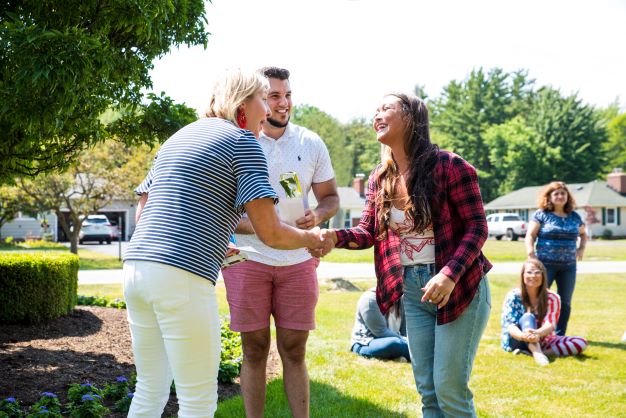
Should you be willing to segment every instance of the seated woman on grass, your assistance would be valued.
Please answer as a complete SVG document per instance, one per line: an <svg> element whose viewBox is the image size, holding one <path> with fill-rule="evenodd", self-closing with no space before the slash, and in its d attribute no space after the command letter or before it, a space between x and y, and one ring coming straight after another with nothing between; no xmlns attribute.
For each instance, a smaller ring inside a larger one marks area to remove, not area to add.
<svg viewBox="0 0 626 418"><path fill-rule="evenodd" d="M376 300L376 288L374 287L364 292L358 301L355 318L355 322L352 333L351 351L365 357L371 357L383 359L391 359L402 362L410 362L410 358L404 313L400 302L394 305L387 315L382 314Z"/></svg>
<svg viewBox="0 0 626 418"><path fill-rule="evenodd" d="M554 331L559 317L561 304L559 295L547 289L547 274L544 266L538 259L529 259L522 266L520 288L513 289L507 295L503 305L501 321L502 329L502 347L505 351L531 354L539 365L545 366L550 363L546 355L559 356L577 355L585 350L588 344L584 338L578 337L557 336Z"/></svg>

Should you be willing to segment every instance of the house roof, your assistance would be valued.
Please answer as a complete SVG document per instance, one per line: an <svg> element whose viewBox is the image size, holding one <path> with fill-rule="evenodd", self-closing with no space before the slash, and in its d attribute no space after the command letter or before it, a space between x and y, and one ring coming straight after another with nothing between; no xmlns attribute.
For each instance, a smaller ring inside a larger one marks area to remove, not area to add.
<svg viewBox="0 0 626 418"><path fill-rule="evenodd" d="M567 184L568 188L576 201L578 207L583 207L587 206L596 207L622 207L626 206L626 198L609 187L605 181L597 180L586 183ZM538 195L545 185L541 186L533 186L520 189L503 196L499 197L485 205L485 210L524 209L537 208L536 200Z"/></svg>
<svg viewBox="0 0 626 418"><path fill-rule="evenodd" d="M360 197L357 191L352 187L339 187L337 188L340 201L340 207L346 209L357 209L362 210L365 204L365 198ZM310 206L313 208L317 205L317 201L312 191L310 191L308 198Z"/></svg>

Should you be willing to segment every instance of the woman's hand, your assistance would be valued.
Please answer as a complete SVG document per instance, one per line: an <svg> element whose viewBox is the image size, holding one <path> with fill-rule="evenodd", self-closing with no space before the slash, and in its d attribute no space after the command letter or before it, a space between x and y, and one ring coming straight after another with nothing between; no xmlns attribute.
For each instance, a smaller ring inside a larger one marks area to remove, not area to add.
<svg viewBox="0 0 626 418"><path fill-rule="evenodd" d="M432 277L427 283L424 288L420 289L425 293L422 297L421 302L427 301L434 304L437 304L437 308L442 308L448 303L450 296L455 286L455 282L449 277L441 273L439 273Z"/></svg>
<svg viewBox="0 0 626 418"><path fill-rule="evenodd" d="M317 257L322 257L328 254L335 246L338 240L337 236L334 230L330 229L321 229L320 234L323 240L323 247L316 249L308 249L308 251L312 256Z"/></svg>
<svg viewBox="0 0 626 418"><path fill-rule="evenodd" d="M537 330L533 329L527 329L529 330L524 331L522 337L524 342L531 343L537 343L539 342L541 338L540 334Z"/></svg>
<svg viewBox="0 0 626 418"><path fill-rule="evenodd" d="M225 257L228 257L235 254L239 254L240 251L233 242L229 242Z"/></svg>
<svg viewBox="0 0 626 418"><path fill-rule="evenodd" d="M584 254L584 248L578 248L576 252L576 257L577 261L582 261Z"/></svg>

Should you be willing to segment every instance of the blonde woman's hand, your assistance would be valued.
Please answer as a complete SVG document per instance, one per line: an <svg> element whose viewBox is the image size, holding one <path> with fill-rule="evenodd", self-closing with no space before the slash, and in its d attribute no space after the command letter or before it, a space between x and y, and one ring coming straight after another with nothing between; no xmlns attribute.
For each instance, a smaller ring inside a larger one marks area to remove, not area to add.
<svg viewBox="0 0 626 418"><path fill-rule="evenodd" d="M444 307L448 302L451 294L455 286L455 282L449 277L442 273L438 273L430 279L422 290L424 293L420 302L429 302L437 305L438 309Z"/></svg>

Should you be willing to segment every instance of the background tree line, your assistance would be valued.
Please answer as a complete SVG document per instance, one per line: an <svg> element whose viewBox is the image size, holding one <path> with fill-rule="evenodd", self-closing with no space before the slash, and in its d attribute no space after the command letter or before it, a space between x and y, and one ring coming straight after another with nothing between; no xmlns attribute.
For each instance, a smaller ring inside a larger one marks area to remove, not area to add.
<svg viewBox="0 0 626 418"><path fill-rule="evenodd" d="M551 87L543 86L537 88L525 71L507 73L497 67L488 71L482 69L474 70L462 81L452 81L445 86L438 97L431 99L427 97L422 86L416 86L415 92L426 100L430 110L432 140L442 148L458 153L477 168L484 200L488 202L501 195L526 186L542 185L556 179L568 182L586 182L603 177L614 168L626 168L626 113L620 113L618 103L611 104L606 108L595 108L583 102L576 94L566 95ZM317 132L327 143L339 185L347 186L356 173L368 174L379 161L380 148L369 120L360 119L343 124L317 108L307 105L296 107L292 120Z"/></svg>

